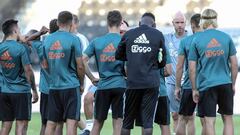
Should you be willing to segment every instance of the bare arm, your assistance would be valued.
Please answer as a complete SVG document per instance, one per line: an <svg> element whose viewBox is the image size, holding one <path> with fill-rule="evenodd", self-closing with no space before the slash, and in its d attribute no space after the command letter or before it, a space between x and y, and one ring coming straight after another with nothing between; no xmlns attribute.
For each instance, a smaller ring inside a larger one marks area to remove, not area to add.
<svg viewBox="0 0 240 135"><path fill-rule="evenodd" d="M49 29L45 27L45 26L43 26L40 31L35 33L31 35L25 39L26 41L26 42L34 40L42 35L46 34L49 30L47 30Z"/></svg>
<svg viewBox="0 0 240 135"><path fill-rule="evenodd" d="M164 76L167 77L171 75L172 73L172 65L170 64L166 64L164 68Z"/></svg>
<svg viewBox="0 0 240 135"><path fill-rule="evenodd" d="M80 84L83 89L84 83L85 70L83 62L82 57L78 57L76 58L77 68L77 74L80 81Z"/></svg>
<svg viewBox="0 0 240 135"><path fill-rule="evenodd" d="M28 64L24 66L24 69L27 80L31 86L32 90L33 94L32 92L33 96L33 103L36 103L38 100L38 96L36 87L34 74L32 68L30 64Z"/></svg>
<svg viewBox="0 0 240 135"><path fill-rule="evenodd" d="M185 56L184 55L180 55L179 54L177 63L176 68L176 87L179 88L181 87L181 82L183 71Z"/></svg>
<svg viewBox="0 0 240 135"><path fill-rule="evenodd" d="M97 85L98 81L98 79L96 79L90 70L89 66L88 65L89 57L85 55L83 57L83 61L85 69L85 71L87 76L95 86Z"/></svg>
<svg viewBox="0 0 240 135"><path fill-rule="evenodd" d="M232 55L234 56L230 56L231 70L232 85L233 87L234 93L235 91L235 86L236 80L238 73L238 66L237 59L236 55Z"/></svg>
<svg viewBox="0 0 240 135"><path fill-rule="evenodd" d="M196 61L190 61L189 64L190 79L192 86L192 91L193 101L196 103L200 102L199 101L199 91L197 90L196 83L196 63L197 65Z"/></svg>
<svg viewBox="0 0 240 135"><path fill-rule="evenodd" d="M196 83L196 61L190 61L189 63L189 67L190 79L192 86L192 90L197 90Z"/></svg>

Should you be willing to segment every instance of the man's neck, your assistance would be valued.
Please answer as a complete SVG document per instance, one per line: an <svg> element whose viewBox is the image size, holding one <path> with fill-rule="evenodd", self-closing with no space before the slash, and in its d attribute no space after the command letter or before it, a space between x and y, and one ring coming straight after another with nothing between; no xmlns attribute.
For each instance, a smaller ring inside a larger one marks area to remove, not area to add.
<svg viewBox="0 0 240 135"><path fill-rule="evenodd" d="M213 25L209 25L206 29L206 30L211 29L216 29Z"/></svg>
<svg viewBox="0 0 240 135"><path fill-rule="evenodd" d="M5 39L8 40L12 40L17 41L17 37L15 36L9 36Z"/></svg>
<svg viewBox="0 0 240 135"><path fill-rule="evenodd" d="M108 27L109 33L120 33L120 28L118 27L113 26L115 27Z"/></svg>
<svg viewBox="0 0 240 135"><path fill-rule="evenodd" d="M76 29L72 31L72 33L77 34L78 34L78 33L77 29Z"/></svg>
<svg viewBox="0 0 240 135"><path fill-rule="evenodd" d="M61 31L70 32L70 28L66 27L62 27L58 29Z"/></svg>
<svg viewBox="0 0 240 135"><path fill-rule="evenodd" d="M175 33L176 38L181 38L185 36L186 32L185 31L182 33Z"/></svg>
<svg viewBox="0 0 240 135"><path fill-rule="evenodd" d="M201 32L202 31L201 27L200 29L198 29L193 33Z"/></svg>

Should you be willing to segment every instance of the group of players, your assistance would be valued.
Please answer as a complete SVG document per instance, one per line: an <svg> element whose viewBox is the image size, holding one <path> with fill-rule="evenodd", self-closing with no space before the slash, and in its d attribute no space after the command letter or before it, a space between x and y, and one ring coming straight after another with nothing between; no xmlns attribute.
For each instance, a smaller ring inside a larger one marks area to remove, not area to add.
<svg viewBox="0 0 240 135"><path fill-rule="evenodd" d="M181 12L175 13L172 22L176 32L164 35L156 29L155 16L151 13L144 13L141 18L138 27L128 30L128 24L123 19L120 12L116 10L110 11L107 16L108 33L91 41L89 45L87 39L77 31L79 23L78 17L67 11L60 12L57 19L51 21L48 29L44 26L40 31L32 30L26 35L22 37L16 20L10 19L5 21L1 27L4 34L4 39L0 46L1 78L0 109L0 119L2 123L0 135L9 135L14 120L16 120L16 135L27 135L28 122L31 118L31 103L38 102L38 95L29 55L35 49L41 62L39 89L41 93L40 109L42 121L41 135L62 135L63 123L66 123L66 129L67 135L77 135L77 126L84 129L82 135L99 135L106 119L107 119L110 107L112 111L113 135L130 135L134 125L141 126L143 135L153 135L153 122L160 125L162 135L170 135L170 112L172 112L173 124L173 131L178 135L195 135L194 121L195 109L197 104L197 115L201 118L202 128L202 135L215 135L215 127L216 108L218 104L218 111L222 116L224 124L223 135L234 135L232 115L233 115L233 99L237 74L237 65L236 50L231 37L217 29L217 13L211 9L206 9L200 14L192 15L190 22L193 33L190 37L185 29L186 19ZM92 84L84 98L84 109L86 117L86 125L80 118L81 95L84 91L84 74L91 80ZM94 76L88 66L88 62L91 57L95 57L99 75L99 79ZM47 33L50 32L40 41L39 37Z"/></svg>

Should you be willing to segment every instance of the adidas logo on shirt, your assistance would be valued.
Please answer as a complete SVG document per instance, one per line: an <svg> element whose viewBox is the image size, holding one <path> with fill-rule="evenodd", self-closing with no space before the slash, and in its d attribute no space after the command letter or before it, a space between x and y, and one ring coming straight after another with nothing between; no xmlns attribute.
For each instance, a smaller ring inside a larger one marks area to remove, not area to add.
<svg viewBox="0 0 240 135"><path fill-rule="evenodd" d="M115 52L116 50L113 44L112 43L110 44L106 47L104 48L103 52Z"/></svg>
<svg viewBox="0 0 240 135"><path fill-rule="evenodd" d="M62 50L62 47L60 41L56 41L51 47L50 50Z"/></svg>
<svg viewBox="0 0 240 135"><path fill-rule="evenodd" d="M147 39L145 34L144 33L138 37L134 40L134 43L140 43L145 44L149 44L149 40Z"/></svg>
<svg viewBox="0 0 240 135"><path fill-rule="evenodd" d="M1 59L2 60L12 60L12 58L8 51L6 51L2 54Z"/></svg>
<svg viewBox="0 0 240 135"><path fill-rule="evenodd" d="M220 47L221 46L218 41L214 38L208 43L207 49L208 48Z"/></svg>

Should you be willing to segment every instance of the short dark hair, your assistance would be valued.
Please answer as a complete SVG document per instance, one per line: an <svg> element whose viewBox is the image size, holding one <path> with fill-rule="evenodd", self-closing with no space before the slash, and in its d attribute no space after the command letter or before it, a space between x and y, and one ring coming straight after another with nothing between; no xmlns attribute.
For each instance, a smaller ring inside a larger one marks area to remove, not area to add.
<svg viewBox="0 0 240 135"><path fill-rule="evenodd" d="M201 15L199 14L195 14L191 17L190 22L191 24L195 24L195 26L199 28L200 26Z"/></svg>
<svg viewBox="0 0 240 135"><path fill-rule="evenodd" d="M107 17L107 22L109 27L117 26L118 28L120 26L122 21L122 17L121 13L117 10L112 10L114 11L109 11Z"/></svg>
<svg viewBox="0 0 240 135"><path fill-rule="evenodd" d="M13 19L9 19L5 21L2 25L2 30L5 36L7 36L13 33L13 29L16 25L17 27L18 21Z"/></svg>
<svg viewBox="0 0 240 135"><path fill-rule="evenodd" d="M127 21L125 20L122 21L127 25L125 26L129 27L129 25Z"/></svg>
<svg viewBox="0 0 240 135"><path fill-rule="evenodd" d="M155 22L155 17L153 13L149 12L147 12L143 14L142 17L142 18L146 16L151 17Z"/></svg>
<svg viewBox="0 0 240 135"><path fill-rule="evenodd" d="M73 14L73 20L74 24L79 23L79 19L77 15Z"/></svg>
<svg viewBox="0 0 240 135"><path fill-rule="evenodd" d="M28 36L33 35L34 34L38 32L39 31L35 29L31 29L28 33L27 37ZM40 41L40 36L38 36L38 37L33 40L36 40Z"/></svg>
<svg viewBox="0 0 240 135"><path fill-rule="evenodd" d="M58 16L58 20L57 18L58 23L63 24L67 24L65 25L72 24L73 16L71 12L67 11L63 11L59 13Z"/></svg>
<svg viewBox="0 0 240 135"><path fill-rule="evenodd" d="M28 32L31 34L37 33L39 31L35 29L32 29Z"/></svg>
<svg viewBox="0 0 240 135"><path fill-rule="evenodd" d="M57 24L57 19L52 19L49 24L49 27L50 31L49 32L50 34L56 32L59 28Z"/></svg>

